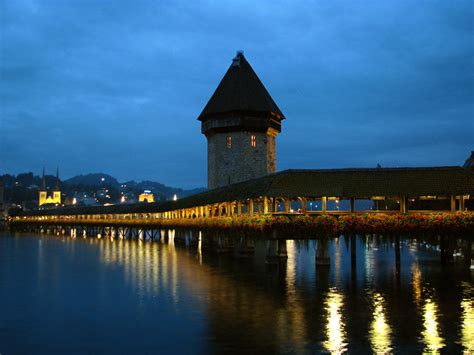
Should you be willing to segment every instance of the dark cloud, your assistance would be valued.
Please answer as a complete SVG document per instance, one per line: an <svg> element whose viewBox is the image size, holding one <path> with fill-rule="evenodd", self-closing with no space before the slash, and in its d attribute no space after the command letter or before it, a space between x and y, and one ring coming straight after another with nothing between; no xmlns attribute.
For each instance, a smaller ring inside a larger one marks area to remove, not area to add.
<svg viewBox="0 0 474 355"><path fill-rule="evenodd" d="M286 116L278 143L278 165L279 169L358 166L456 165L462 163L473 146L474 118L474 10L472 1L407 1L385 2L349 1L249 1L133 1L50 1L19 0L1 3L1 32L0 93L1 107L0 172L40 171L44 163L52 170L59 163L65 177L93 171L104 171L123 179L151 179L185 187L204 186L206 182L206 143L196 119L223 75L236 49L244 49L248 59Z"/></svg>

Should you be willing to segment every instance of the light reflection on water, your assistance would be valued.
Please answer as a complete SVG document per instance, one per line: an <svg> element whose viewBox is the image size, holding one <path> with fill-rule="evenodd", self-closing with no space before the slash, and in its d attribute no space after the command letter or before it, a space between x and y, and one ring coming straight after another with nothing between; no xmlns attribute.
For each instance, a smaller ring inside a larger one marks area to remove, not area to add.
<svg viewBox="0 0 474 355"><path fill-rule="evenodd" d="M380 293L375 293L372 295L373 311L373 319L371 324L370 335L370 339L373 352L379 354L386 354L391 353L392 349L391 344L391 335L392 331L386 317L386 310L385 301L383 297Z"/></svg>
<svg viewBox="0 0 474 355"><path fill-rule="evenodd" d="M346 333L342 314L344 303L344 296L334 288L327 293L325 303L325 309L327 313L326 333L327 339L323 344L326 350L333 354L340 354L347 350Z"/></svg>
<svg viewBox="0 0 474 355"><path fill-rule="evenodd" d="M474 353L474 288L472 284L465 282L462 283L463 293L463 299L461 302L462 315L461 334L461 343L466 353Z"/></svg>
<svg viewBox="0 0 474 355"><path fill-rule="evenodd" d="M216 254L204 248L202 240L208 236L200 232L196 245L181 246L174 231L159 232L166 242L132 241L119 239L124 232L119 230L114 239L109 237L80 239L52 236L4 238L0 243L14 239L19 250L2 244L1 253L27 253L15 265L6 264L0 255L0 297L7 297L5 290L38 295L29 301L36 314L44 313L43 304L48 305L49 322L54 323L56 313L49 310L59 306L66 288L74 286L74 278L82 277L87 280L87 290L94 298L94 290L100 290L102 296L97 299L98 325L91 320L90 329L111 329L111 334L122 328L112 312L132 312L138 329L154 327L158 323L171 323L160 318L165 310L172 313L173 321L183 319L184 324L201 329L190 341L199 344L195 352L210 350L220 352L326 352L337 354L346 352L363 353L426 352L430 353L472 351L474 346L474 315L472 275L456 265L443 269L440 264L438 250L409 242L402 243L399 281L394 281L395 254L392 241L379 237L358 238L357 265L351 270L350 239L338 238L329 244L330 267L315 268L315 241L285 241L288 259L270 265L264 259L268 244L263 240L255 240L255 256L241 259L231 254ZM29 260L34 261L34 282L25 282L40 289L18 290L18 284L8 283L17 275L27 274ZM15 317L7 312L0 315L0 344L12 340L5 336L5 320ZM102 298L112 303L123 300L119 309L103 310ZM443 324L446 308L459 310L459 314L450 318L450 324ZM26 312L23 319L39 329L43 319L36 320ZM54 330L35 341L52 342ZM192 322L187 318L189 313L201 312ZM80 305L83 300L72 298L66 301ZM157 334L156 343L167 341ZM13 308L23 312L22 302ZM145 350L156 350L151 342ZM7 298L15 306L16 298ZM68 274L70 269L77 269L73 275ZM188 328L179 328L180 333Z"/></svg>
<svg viewBox="0 0 474 355"><path fill-rule="evenodd" d="M423 321L424 329L422 332L422 339L425 344L424 352L433 353L438 353L445 345L444 340L441 336L439 330L439 316L438 305L431 298L427 298L423 307Z"/></svg>

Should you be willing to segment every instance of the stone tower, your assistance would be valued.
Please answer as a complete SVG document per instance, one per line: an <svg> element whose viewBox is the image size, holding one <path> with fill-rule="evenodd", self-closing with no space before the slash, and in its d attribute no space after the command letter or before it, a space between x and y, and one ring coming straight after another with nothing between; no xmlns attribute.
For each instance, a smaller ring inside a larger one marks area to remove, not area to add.
<svg viewBox="0 0 474 355"><path fill-rule="evenodd" d="M285 118L244 56L243 52L239 51L211 98L198 118L202 124L202 133L206 136L208 143L208 188L211 189L263 176L267 174L276 172L276 137L281 131L281 121Z"/></svg>

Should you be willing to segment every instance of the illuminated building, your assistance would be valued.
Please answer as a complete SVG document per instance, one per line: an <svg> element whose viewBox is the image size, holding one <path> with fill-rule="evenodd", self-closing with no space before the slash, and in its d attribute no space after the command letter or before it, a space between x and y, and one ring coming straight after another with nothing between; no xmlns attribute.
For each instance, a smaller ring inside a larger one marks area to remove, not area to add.
<svg viewBox="0 0 474 355"><path fill-rule="evenodd" d="M145 190L144 192L139 195L139 202L151 203L155 202L153 192L152 194L150 190Z"/></svg>
<svg viewBox="0 0 474 355"><path fill-rule="evenodd" d="M44 168L43 167L42 185L41 189L39 192L39 206L40 206L48 204L61 204L61 195L59 175L59 169L57 169L56 180L55 188L54 189L52 193L52 195L48 193L46 185L45 172Z"/></svg>

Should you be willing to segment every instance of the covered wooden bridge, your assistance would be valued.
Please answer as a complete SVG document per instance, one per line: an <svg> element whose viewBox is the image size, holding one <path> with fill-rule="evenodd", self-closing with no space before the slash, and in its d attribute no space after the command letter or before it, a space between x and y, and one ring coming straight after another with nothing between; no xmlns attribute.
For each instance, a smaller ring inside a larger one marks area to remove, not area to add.
<svg viewBox="0 0 474 355"><path fill-rule="evenodd" d="M431 167L429 168L390 168L356 169L304 170L289 170L211 190L178 200L159 203L85 207L74 207L24 212L14 217L14 220L60 220L64 219L85 220L111 220L174 219L230 216L248 214L313 214L324 213L333 214L356 213L408 213L423 206L425 210L464 211L471 208L474 194L474 173L471 169L459 167ZM364 200L372 208L358 208Z"/></svg>

